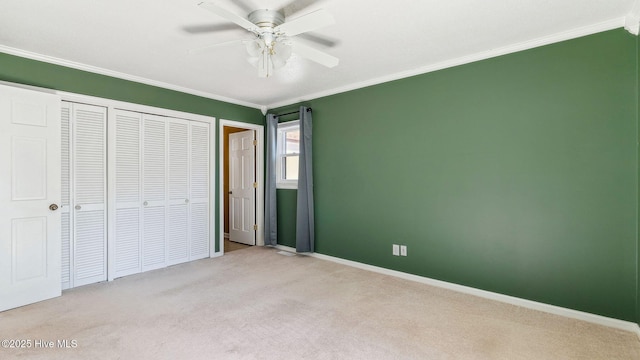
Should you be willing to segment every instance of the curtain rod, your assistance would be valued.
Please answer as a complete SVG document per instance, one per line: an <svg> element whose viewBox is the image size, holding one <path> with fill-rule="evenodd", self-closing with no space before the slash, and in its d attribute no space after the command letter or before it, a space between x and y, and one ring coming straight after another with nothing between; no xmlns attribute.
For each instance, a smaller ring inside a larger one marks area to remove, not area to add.
<svg viewBox="0 0 640 360"><path fill-rule="evenodd" d="M288 115L297 114L300 112L298 111L292 111L294 112L290 112L282 114L274 115L277 117L284 116ZM306 112L311 112L312 110L312 108L307 108Z"/></svg>

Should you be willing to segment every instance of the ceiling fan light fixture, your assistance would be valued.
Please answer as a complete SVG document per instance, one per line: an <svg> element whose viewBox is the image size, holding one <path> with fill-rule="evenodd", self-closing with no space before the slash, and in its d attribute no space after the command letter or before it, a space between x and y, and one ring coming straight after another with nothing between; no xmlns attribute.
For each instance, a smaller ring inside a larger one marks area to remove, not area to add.
<svg viewBox="0 0 640 360"><path fill-rule="evenodd" d="M249 59L249 63L258 68L260 77L268 77L272 75L274 70L284 67L292 54L292 45L282 38L278 38L268 43L269 36L266 42L264 37L261 37L253 41L247 43L247 51L250 57Z"/></svg>
<svg viewBox="0 0 640 360"><path fill-rule="evenodd" d="M246 18L230 12L213 3L202 1L199 5L217 15L237 24L254 35L255 39L241 41L245 46L250 58L248 59L251 64L258 68L258 76L263 77L268 77L272 75L274 70L285 66L288 60L292 55L293 45L290 40L291 37L336 23L334 19L327 11L320 9L286 22L284 14L279 11L264 9L256 10L248 14ZM338 59L321 51L305 45L296 43L296 54L325 66L334 68L338 63Z"/></svg>

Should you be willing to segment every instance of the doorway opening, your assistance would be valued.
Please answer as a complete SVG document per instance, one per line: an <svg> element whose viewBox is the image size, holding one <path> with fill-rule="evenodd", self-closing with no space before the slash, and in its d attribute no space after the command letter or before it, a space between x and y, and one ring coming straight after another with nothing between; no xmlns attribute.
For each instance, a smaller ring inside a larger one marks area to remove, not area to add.
<svg viewBox="0 0 640 360"><path fill-rule="evenodd" d="M219 163L221 167L219 173L220 194L219 211L219 255L235 250L254 245L263 246L264 242L263 230L264 218L263 201L264 195L264 162L263 149L264 133L263 126L227 120L220 120L219 129Z"/></svg>

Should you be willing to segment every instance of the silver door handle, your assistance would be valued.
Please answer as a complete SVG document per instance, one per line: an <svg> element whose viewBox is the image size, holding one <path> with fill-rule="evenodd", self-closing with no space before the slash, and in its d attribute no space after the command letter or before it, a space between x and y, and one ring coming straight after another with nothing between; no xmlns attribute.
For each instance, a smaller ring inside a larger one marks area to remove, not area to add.
<svg viewBox="0 0 640 360"><path fill-rule="evenodd" d="M188 204L189 202L189 200L187 199L185 199L185 204Z"/></svg>
<svg viewBox="0 0 640 360"><path fill-rule="evenodd" d="M53 211L57 210L58 209L58 205L54 203L55 204L51 204L49 207L50 210Z"/></svg>
<svg viewBox="0 0 640 360"><path fill-rule="evenodd" d="M76 205L75 208L77 210L81 210L82 206L81 208L81 205Z"/></svg>
<svg viewBox="0 0 640 360"><path fill-rule="evenodd" d="M148 201L144 201L143 204L144 206L148 206Z"/></svg>

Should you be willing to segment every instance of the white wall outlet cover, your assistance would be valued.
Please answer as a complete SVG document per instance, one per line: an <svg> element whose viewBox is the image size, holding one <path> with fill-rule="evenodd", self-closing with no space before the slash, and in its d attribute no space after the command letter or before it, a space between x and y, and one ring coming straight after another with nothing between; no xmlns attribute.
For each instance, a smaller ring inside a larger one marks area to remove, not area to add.
<svg viewBox="0 0 640 360"><path fill-rule="evenodd" d="M394 256L399 256L400 254L400 252L399 245L395 244L393 244L393 248L392 248L393 250L392 251Z"/></svg>
<svg viewBox="0 0 640 360"><path fill-rule="evenodd" d="M407 246L403 245L401 246L400 247L400 255L403 256L407 256Z"/></svg>

